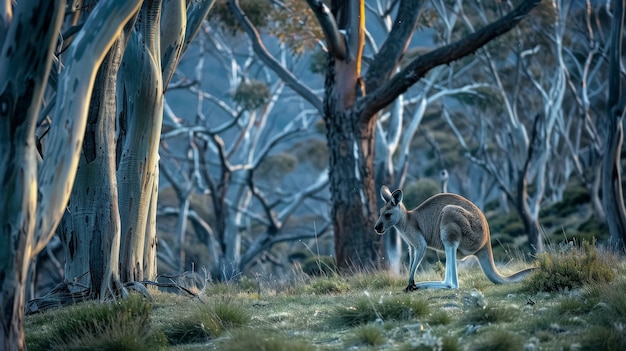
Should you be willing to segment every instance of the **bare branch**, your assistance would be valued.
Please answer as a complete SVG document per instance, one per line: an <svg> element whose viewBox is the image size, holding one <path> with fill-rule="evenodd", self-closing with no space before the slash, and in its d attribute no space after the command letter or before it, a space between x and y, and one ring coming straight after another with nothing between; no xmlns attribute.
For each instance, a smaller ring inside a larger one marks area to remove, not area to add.
<svg viewBox="0 0 626 351"><path fill-rule="evenodd" d="M523 3L503 17L453 43L427 53L415 59L404 69L397 74L387 83L364 98L363 107L365 111L364 116L371 119L376 112L390 104L398 95L403 93L420 79L424 77L426 73L435 67L449 63L471 54L495 38L511 30L539 4L542 0L525 0Z"/></svg>
<svg viewBox="0 0 626 351"><path fill-rule="evenodd" d="M384 43L374 57L365 77L366 91L374 91L387 81L402 57L415 31L419 12L423 2L420 0L401 0L399 6L397 15L392 28Z"/></svg>
<svg viewBox="0 0 626 351"><path fill-rule="evenodd" d="M346 60L347 56L347 51L343 34L339 30L336 21L329 8L325 5L323 1L317 0L306 0L315 15L325 36L328 52L335 58L339 60Z"/></svg>
<svg viewBox="0 0 626 351"><path fill-rule="evenodd" d="M321 99L307 86L303 83L289 71L278 61L273 57L265 47L259 34L255 27L248 19L239 5L238 0L229 0L228 3L230 8L234 15L239 21L245 30L252 43L253 49L257 56L291 88L300 95L318 110L320 114L323 114L323 105Z"/></svg>

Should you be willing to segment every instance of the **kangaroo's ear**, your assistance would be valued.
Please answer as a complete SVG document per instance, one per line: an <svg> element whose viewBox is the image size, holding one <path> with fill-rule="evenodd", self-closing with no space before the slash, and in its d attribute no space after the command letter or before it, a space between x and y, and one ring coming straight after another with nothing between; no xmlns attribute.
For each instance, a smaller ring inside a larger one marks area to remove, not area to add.
<svg viewBox="0 0 626 351"><path fill-rule="evenodd" d="M391 201L392 205L397 206L401 201L402 203L403 195L403 194L401 190L396 190L390 195L392 196Z"/></svg>
<svg viewBox="0 0 626 351"><path fill-rule="evenodd" d="M383 201L387 202L391 199L392 195L391 191L390 190L386 185L382 185L380 190L380 194Z"/></svg>

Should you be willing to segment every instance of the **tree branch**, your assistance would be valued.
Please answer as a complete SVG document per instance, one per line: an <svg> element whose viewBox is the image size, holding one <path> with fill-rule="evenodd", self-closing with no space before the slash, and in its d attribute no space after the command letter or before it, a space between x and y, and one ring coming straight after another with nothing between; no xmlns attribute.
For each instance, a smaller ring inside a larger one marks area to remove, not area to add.
<svg viewBox="0 0 626 351"><path fill-rule="evenodd" d="M238 0L229 0L228 4L233 14L238 20L246 32L252 44L253 49L255 53L261 60L266 65L274 72L292 89L310 103L318 110L320 114L323 114L323 105L321 100L310 88L305 85L289 71L278 61L273 57L265 47L259 34L255 27L249 20L239 5Z"/></svg>
<svg viewBox="0 0 626 351"><path fill-rule="evenodd" d="M384 43L374 57L372 62L369 67L365 79L366 91L374 91L389 79L390 75L396 67L403 55L411 39L416 27L419 11L423 2L420 0L402 0L399 5L397 17L391 30Z"/></svg>
<svg viewBox="0 0 626 351"><path fill-rule="evenodd" d="M404 69L396 75L388 82L372 93L366 96L362 102L366 118L372 118L376 112L390 104L397 96L403 93L435 67L449 63L471 54L495 38L511 30L539 4L542 0L525 0L523 3L503 17L479 30L468 35L458 41L427 53L415 59Z"/></svg>
<svg viewBox="0 0 626 351"><path fill-rule="evenodd" d="M325 5L323 1L317 0L307 0L308 5L309 5L316 17L325 37L328 51L334 58L342 61L347 58L347 49L345 43L345 37L339 30L336 21L329 8Z"/></svg>

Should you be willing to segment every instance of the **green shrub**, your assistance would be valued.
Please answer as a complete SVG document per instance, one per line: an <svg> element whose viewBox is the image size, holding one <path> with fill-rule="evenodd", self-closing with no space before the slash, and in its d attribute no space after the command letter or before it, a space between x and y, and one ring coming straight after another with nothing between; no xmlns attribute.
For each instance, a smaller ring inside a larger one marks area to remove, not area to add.
<svg viewBox="0 0 626 351"><path fill-rule="evenodd" d="M248 329L244 329L232 333L232 337L226 339L220 343L218 349L224 351L256 350L269 351L313 351L317 349L306 341L297 338L289 337L274 332Z"/></svg>
<svg viewBox="0 0 626 351"><path fill-rule="evenodd" d="M541 291L550 292L556 292L568 289L578 288L584 285L592 283L603 283L612 281L614 278L614 272L606 261L600 258L597 248L592 244L584 240L582 247L578 247L567 244L562 246L561 250L542 254L538 258L538 268L534 274L524 281L524 290L534 293Z"/></svg>
<svg viewBox="0 0 626 351"><path fill-rule="evenodd" d="M386 342L386 338L383 333L383 332L379 327L372 325L366 325L353 329L354 335L351 340L351 344L355 345L380 346Z"/></svg>
<svg viewBox="0 0 626 351"><path fill-rule="evenodd" d="M316 256L311 257L307 258L302 262L301 266L303 272L311 276L328 276L336 274L336 263L334 258L330 256Z"/></svg>
<svg viewBox="0 0 626 351"><path fill-rule="evenodd" d="M596 323L607 326L611 326L615 323L621 323L626 325L626 281L623 280L612 284L601 284L593 285L588 289L584 295L585 299L593 306L590 309L593 314L593 318Z"/></svg>
<svg viewBox="0 0 626 351"><path fill-rule="evenodd" d="M587 350L591 351L600 350L626 350L626 331L623 324L616 324L610 327L602 326L594 326L588 329L580 338L580 346L579 350L585 351Z"/></svg>
<svg viewBox="0 0 626 351"><path fill-rule="evenodd" d="M138 294L131 294L128 299L110 303L92 302L82 303L52 312L56 317L50 329L49 338L30 339L29 349L36 350L40 349L79 350L151 350L164 348L166 341L163 334L151 328L150 321L152 310L151 303Z"/></svg>
<svg viewBox="0 0 626 351"><path fill-rule="evenodd" d="M519 311L513 307L500 305L488 305L484 307L475 307L466 312L463 316L464 323L469 324L480 324L497 323L513 321L518 315Z"/></svg>
<svg viewBox="0 0 626 351"><path fill-rule="evenodd" d="M474 351L509 351L524 350L524 345L523 340L520 336L508 331L501 329L497 329L486 334L470 345L469 350Z"/></svg>
<svg viewBox="0 0 626 351"><path fill-rule="evenodd" d="M306 292L318 295L336 294L345 292L349 290L349 285L339 276L332 277L321 277L314 279L306 288Z"/></svg>
<svg viewBox="0 0 626 351"><path fill-rule="evenodd" d="M381 271L365 272L358 273L348 278L348 283L352 289L361 290L369 290L388 289L396 287L400 288L401 286L403 289L406 284L406 278L396 276L386 270Z"/></svg>
<svg viewBox="0 0 626 351"><path fill-rule="evenodd" d="M192 313L186 316L181 316L173 323L167 326L163 331L167 339L170 344L182 344L204 342L210 339L221 336L225 331L244 326L248 324L250 320L250 315L244 308L237 304L226 301L220 301L207 304L202 304L198 303L193 309Z"/></svg>
<svg viewBox="0 0 626 351"><path fill-rule="evenodd" d="M445 311L443 310L438 310L430 315L429 322L432 325L445 325L449 324L452 320L451 316Z"/></svg>
<svg viewBox="0 0 626 351"><path fill-rule="evenodd" d="M348 306L342 305L337 307L331 312L330 321L331 324L340 326L349 325L353 326L365 324L372 322L380 318L384 321L389 320L409 320L427 315L429 311L429 306L426 299L409 294L381 297L378 301L374 301L369 295L357 297Z"/></svg>

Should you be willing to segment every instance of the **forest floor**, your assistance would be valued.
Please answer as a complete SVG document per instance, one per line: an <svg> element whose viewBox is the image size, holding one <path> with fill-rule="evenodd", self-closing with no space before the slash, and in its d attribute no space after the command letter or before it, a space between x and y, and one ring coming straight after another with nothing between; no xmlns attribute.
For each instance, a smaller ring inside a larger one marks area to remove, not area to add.
<svg viewBox="0 0 626 351"><path fill-rule="evenodd" d="M406 276L395 276L385 272L363 272L347 276L333 275L310 277L303 274L294 282L281 282L258 278L245 278L229 283L209 283L197 290L197 297L188 297L178 294L152 291L152 301L136 294L127 300L113 303L86 302L25 317L28 350L155 350L486 350L626 350L626 259L588 246L555 251L530 264L519 263L499 268L506 274L530 265L540 265L540 269L524 282L502 285L490 283L476 264L463 264L459 269L460 290L423 290L405 293ZM437 264L417 274L416 280L441 280L442 264Z"/></svg>

